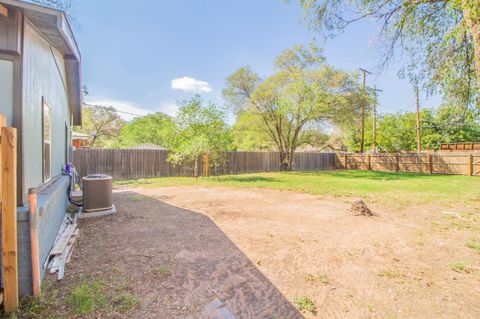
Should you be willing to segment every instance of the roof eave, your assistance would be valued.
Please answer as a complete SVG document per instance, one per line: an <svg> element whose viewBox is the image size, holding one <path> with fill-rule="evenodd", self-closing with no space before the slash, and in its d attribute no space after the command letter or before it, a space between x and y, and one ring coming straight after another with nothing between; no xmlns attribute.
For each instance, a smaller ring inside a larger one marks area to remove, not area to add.
<svg viewBox="0 0 480 319"><path fill-rule="evenodd" d="M73 32L68 21L68 20L63 12L60 13L62 14L58 17L57 22L58 29L67 43L68 46L73 54L67 54L65 55L72 56L79 62L81 61L81 54L77 43L74 37Z"/></svg>
<svg viewBox="0 0 480 319"><path fill-rule="evenodd" d="M65 58L65 64L67 75L67 86L69 94L68 95L69 104L71 109L73 120L73 125L81 125L82 119L82 112L81 112L83 104L82 82L81 63L74 59L69 59Z"/></svg>
<svg viewBox="0 0 480 319"><path fill-rule="evenodd" d="M81 112L83 104L81 66L81 54L70 25L64 12L51 8L18 0L0 0L0 3L9 6L14 7L22 11L25 16L37 27L58 51L62 53L64 57L67 76L67 82L69 106L73 116L73 125L81 125ZM45 19L41 19L42 16L49 16L51 20L47 24L43 23Z"/></svg>

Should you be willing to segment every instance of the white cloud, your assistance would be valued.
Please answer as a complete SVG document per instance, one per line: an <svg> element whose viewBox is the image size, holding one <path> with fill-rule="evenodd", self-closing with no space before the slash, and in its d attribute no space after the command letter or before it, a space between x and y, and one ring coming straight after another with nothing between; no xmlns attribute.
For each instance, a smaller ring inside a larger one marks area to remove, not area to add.
<svg viewBox="0 0 480 319"><path fill-rule="evenodd" d="M112 106L119 111L118 113L125 121L130 121L137 117L146 115L151 114L157 112L162 112L169 115L175 115L178 110L178 107L175 102L166 101L162 103L157 107L149 107L148 109L141 106L135 102L123 100L120 100L102 97L86 97L86 103L91 105Z"/></svg>
<svg viewBox="0 0 480 319"><path fill-rule="evenodd" d="M212 91L212 89L209 83L204 81L197 80L193 78L184 76L186 77L174 79L171 82L171 88L174 89L182 90L186 92L196 92L194 93L204 92L208 93Z"/></svg>

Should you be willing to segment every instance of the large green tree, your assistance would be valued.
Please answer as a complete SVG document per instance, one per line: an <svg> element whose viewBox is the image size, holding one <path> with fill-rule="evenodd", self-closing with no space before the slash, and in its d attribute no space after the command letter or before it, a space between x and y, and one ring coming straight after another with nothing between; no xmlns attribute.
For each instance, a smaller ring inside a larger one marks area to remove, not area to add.
<svg viewBox="0 0 480 319"><path fill-rule="evenodd" d="M247 67L242 67L227 78L227 86L223 91L224 99L242 116L249 114L258 120L258 127L280 153L281 167L284 171L292 169L293 156L296 149L301 145L310 141L312 137L312 129L318 128L324 122L341 122L354 116L360 95L355 75L337 70L326 64L321 50L312 43L310 47L298 46L284 51L275 61L276 73L264 79L262 79Z"/></svg>
<svg viewBox="0 0 480 319"><path fill-rule="evenodd" d="M233 146L231 135L225 120L226 114L215 105L211 103L205 105L199 95L192 98L192 99L179 103L179 110L174 119L176 143L171 150L169 160L174 163L179 163L184 160L190 160L194 162L194 175L198 177L198 162L204 155L208 155L215 166L222 161L222 154L223 152L232 150Z"/></svg>
<svg viewBox="0 0 480 319"><path fill-rule="evenodd" d="M166 148L170 148L174 147L176 140L174 124L172 117L159 112L157 113L135 118L134 120L127 124L121 129L118 141L118 147L129 147L145 143L152 143Z"/></svg>
<svg viewBox="0 0 480 319"><path fill-rule="evenodd" d="M478 110L466 110L462 107L449 105L444 105L435 110L429 109L422 110L420 114L421 119L422 139L422 149L431 150L439 149L441 143L466 142L474 142L480 140L480 115ZM377 125L377 147L382 152L416 151L417 145L416 114L413 111L408 113L387 114L379 115ZM344 132L349 151L358 151L360 144L358 137L358 130L352 129L343 131ZM366 148L370 150L372 141L372 121L367 121L366 126Z"/></svg>
<svg viewBox="0 0 480 319"><path fill-rule="evenodd" d="M91 105L87 106L84 106L82 113L82 126L76 128L76 130L87 134L90 136L89 145L92 147L104 148L105 147L111 147L118 142L117 141L121 129L125 123L118 114L117 110L113 107L109 106Z"/></svg>
<svg viewBox="0 0 480 319"><path fill-rule="evenodd" d="M276 149L275 145L271 140L267 132L263 128L264 124L262 118L257 114L250 112L244 112L242 111L237 114L236 122L231 131L236 150L241 151L271 151Z"/></svg>
<svg viewBox="0 0 480 319"><path fill-rule="evenodd" d="M406 52L410 58L410 63L400 72L404 75L408 75L411 81L416 85L422 85L431 93L441 91L448 101L460 102L464 105L470 105L478 103L478 95L480 84L480 1L476 0L362 0L358 1L342 0L298 0L305 11L305 16L310 25L317 29L325 31L327 35L334 35L356 21L371 18L380 24L379 42L384 54L383 64L389 62L395 55L396 51Z"/></svg>

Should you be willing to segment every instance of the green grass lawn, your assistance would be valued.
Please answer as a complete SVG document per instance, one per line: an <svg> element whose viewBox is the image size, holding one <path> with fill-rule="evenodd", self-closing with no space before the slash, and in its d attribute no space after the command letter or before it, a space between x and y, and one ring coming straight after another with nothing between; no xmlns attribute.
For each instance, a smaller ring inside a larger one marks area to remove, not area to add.
<svg viewBox="0 0 480 319"><path fill-rule="evenodd" d="M368 201L399 206L414 204L467 205L480 207L480 177L431 175L348 170L339 171L301 172L283 172L231 175L203 178L175 177L117 181L115 185L126 185L134 187L160 187L190 185L236 187L253 187L304 192L319 196L334 197L360 197Z"/></svg>

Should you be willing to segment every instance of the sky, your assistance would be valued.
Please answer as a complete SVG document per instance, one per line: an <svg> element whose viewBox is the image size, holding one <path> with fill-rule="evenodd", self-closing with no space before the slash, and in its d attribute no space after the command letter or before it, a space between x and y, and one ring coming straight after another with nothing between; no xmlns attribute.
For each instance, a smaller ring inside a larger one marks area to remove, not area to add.
<svg viewBox="0 0 480 319"><path fill-rule="evenodd" d="M303 13L295 3L287 4L282 0L159 0L140 0L135 2L120 0L76 0L72 10L73 24L82 55L83 81L90 91L85 101L92 104L111 105L124 112L142 115L158 111L173 115L177 109L176 102L188 99L198 92L205 100L224 106L221 93L225 85L225 79L239 67L247 65L262 76L266 77L274 72L273 61L283 50L298 44L307 44L315 38L323 49L329 64L347 71L357 71L360 67L376 71L380 61L379 49L375 45L377 38L377 28L373 22L365 21L354 24L339 36L325 41L318 32L309 30L301 19ZM383 90L379 95L379 112L415 111L415 98L413 89L407 80L400 80L397 75L401 63L393 63L386 69L368 76L367 84ZM421 93L421 105L425 107L435 107L441 101L436 97L428 100ZM128 114L122 114L127 119L132 119Z"/></svg>

